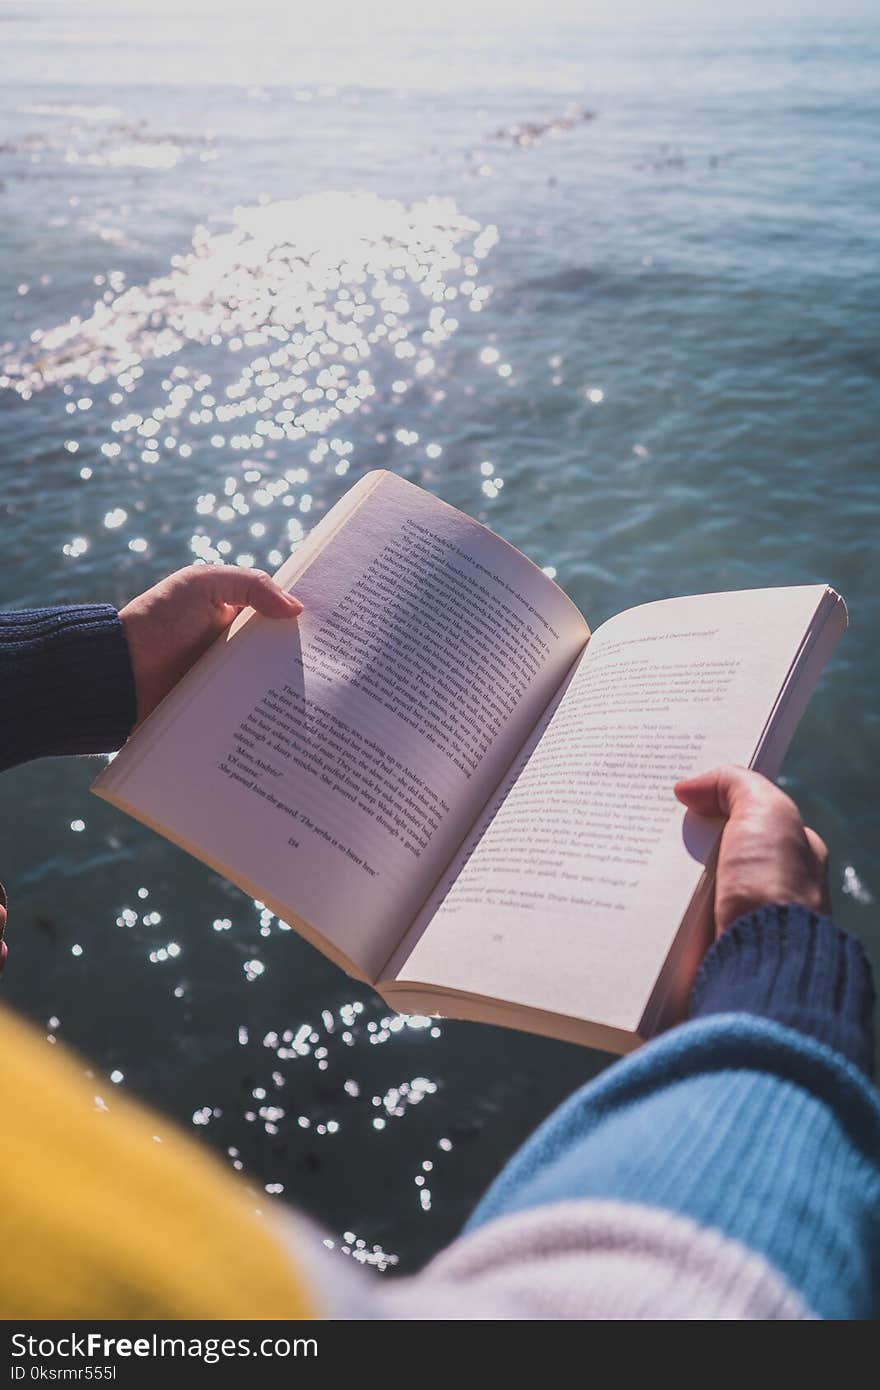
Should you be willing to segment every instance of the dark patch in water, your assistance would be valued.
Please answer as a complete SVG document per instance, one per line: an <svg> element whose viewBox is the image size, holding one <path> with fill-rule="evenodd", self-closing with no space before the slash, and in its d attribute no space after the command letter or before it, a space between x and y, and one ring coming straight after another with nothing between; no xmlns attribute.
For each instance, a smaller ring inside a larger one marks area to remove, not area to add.
<svg viewBox="0 0 880 1390"><path fill-rule="evenodd" d="M581 125L592 122L596 117L596 113L583 107L570 107L563 115L536 121L511 124L497 129L491 137L497 140L509 142L521 148L529 148L540 142L546 135L554 135L569 131Z"/></svg>
<svg viewBox="0 0 880 1390"><path fill-rule="evenodd" d="M539 290L554 293L572 293L595 285L602 278L598 272L588 267L569 267L557 272L528 281L521 288L527 291Z"/></svg>

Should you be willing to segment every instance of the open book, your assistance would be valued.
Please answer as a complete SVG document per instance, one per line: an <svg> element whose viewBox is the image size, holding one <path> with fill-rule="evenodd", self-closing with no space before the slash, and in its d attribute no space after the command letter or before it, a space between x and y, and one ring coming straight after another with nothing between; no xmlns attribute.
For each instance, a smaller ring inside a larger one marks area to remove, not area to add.
<svg viewBox="0 0 880 1390"><path fill-rule="evenodd" d="M846 624L845 603L825 585L712 594L651 602L611 618L593 633L571 600L529 560L485 527L393 473L372 471L327 514L275 577L306 605L298 620L267 620L246 609L168 696L93 784L96 793L175 842L262 902L348 972L374 986L396 1010L490 1021L623 1052L681 1017L691 979L712 932L711 863L720 824L686 814L671 793L675 780L728 761L775 774L821 670Z"/></svg>

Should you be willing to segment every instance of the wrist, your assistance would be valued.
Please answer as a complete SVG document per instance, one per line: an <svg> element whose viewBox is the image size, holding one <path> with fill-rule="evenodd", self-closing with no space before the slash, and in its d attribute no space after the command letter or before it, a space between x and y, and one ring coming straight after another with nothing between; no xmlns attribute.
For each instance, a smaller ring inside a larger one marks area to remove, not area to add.
<svg viewBox="0 0 880 1390"><path fill-rule="evenodd" d="M108 605L91 604L0 614L0 715L4 731L2 762L6 767L40 756L113 751L125 741L135 720L135 683L125 633L118 612Z"/></svg>

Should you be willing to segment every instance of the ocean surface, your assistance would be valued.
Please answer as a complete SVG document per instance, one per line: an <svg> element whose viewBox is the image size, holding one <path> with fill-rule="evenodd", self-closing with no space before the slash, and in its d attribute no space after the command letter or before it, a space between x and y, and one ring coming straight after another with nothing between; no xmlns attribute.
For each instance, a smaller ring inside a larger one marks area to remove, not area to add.
<svg viewBox="0 0 880 1390"><path fill-rule="evenodd" d="M460 0L422 24L414 7L285 6L85 4L0 4L0 445L3 606L124 600L195 557L274 568L366 468L388 466L476 515L552 572L594 624L639 601L704 590L828 581L846 597L852 622L799 730L784 781L831 847L836 911L880 963L878 435L880 37L874 24L798 11L718 23L709 4L686 15L539 4L482 11ZM177 1120L246 1176L261 1201L281 1192L326 1224L338 1248L385 1271L411 1269L450 1238L505 1157L558 1100L608 1061L601 1055L503 1030L396 1017L243 894L88 794L101 759L32 764L0 778L0 875L10 890L10 954L2 995L50 1036L81 1049L99 1108L130 1092Z"/></svg>

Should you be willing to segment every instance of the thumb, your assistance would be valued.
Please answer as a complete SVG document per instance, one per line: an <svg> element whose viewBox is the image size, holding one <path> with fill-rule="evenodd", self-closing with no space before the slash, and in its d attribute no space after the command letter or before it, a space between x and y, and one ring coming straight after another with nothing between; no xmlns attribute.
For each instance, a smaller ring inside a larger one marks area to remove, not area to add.
<svg viewBox="0 0 880 1390"><path fill-rule="evenodd" d="M693 812L708 817L729 816L746 801L761 797L773 786L759 774L735 765L725 765L688 779L684 779L676 783L673 790L677 799Z"/></svg>
<svg viewBox="0 0 880 1390"><path fill-rule="evenodd" d="M225 567L207 568L203 571L206 583L210 588L211 601L217 606L226 605L237 608L249 606L264 617L290 619L302 613L303 605L298 599L288 594L265 572L229 566Z"/></svg>
<svg viewBox="0 0 880 1390"><path fill-rule="evenodd" d="M261 615L271 618L290 618L298 616L303 612L303 604L292 595L287 594L269 575L263 572L251 572L250 583L246 583L244 603L252 607Z"/></svg>

